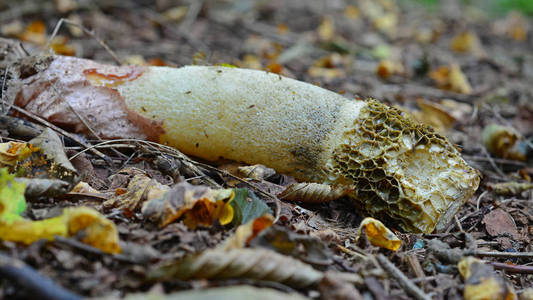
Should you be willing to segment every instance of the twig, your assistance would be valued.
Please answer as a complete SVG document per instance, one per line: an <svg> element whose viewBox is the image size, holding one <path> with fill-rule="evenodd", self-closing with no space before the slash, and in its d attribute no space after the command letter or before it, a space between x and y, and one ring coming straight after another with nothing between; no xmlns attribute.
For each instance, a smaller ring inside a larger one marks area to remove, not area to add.
<svg viewBox="0 0 533 300"><path fill-rule="evenodd" d="M487 263L491 265L496 269L503 270L510 273L512 273L533 274L533 266L521 265L511 265L506 263L494 262L489 262Z"/></svg>
<svg viewBox="0 0 533 300"><path fill-rule="evenodd" d="M405 291L409 295L416 299L423 300L431 300L431 298L426 294L411 281L391 262L382 254L378 254L376 257L378 261L382 267L391 277L395 279L398 283Z"/></svg>
<svg viewBox="0 0 533 300"><path fill-rule="evenodd" d="M120 254L110 254L102 251L102 250L80 242L76 240L59 236L54 236L54 242L59 244L63 244L79 250L92 254L102 256L106 256L114 259L118 261L129 263L139 263L134 261L130 258L124 255Z"/></svg>
<svg viewBox="0 0 533 300"><path fill-rule="evenodd" d="M203 5L204 5L204 1L202 0L197 0L192 2L188 9L187 14L185 18L181 23L178 29L182 32L189 32L191 27L196 20L200 12Z"/></svg>
<svg viewBox="0 0 533 300"><path fill-rule="evenodd" d="M53 282L52 280L40 274L35 270L21 261L1 253L0 254L0 274L2 278L5 278L21 287L21 288L28 297L36 297L38 294L38 298L43 299L68 300L75 300L82 299L81 297L67 290Z"/></svg>
<svg viewBox="0 0 533 300"><path fill-rule="evenodd" d="M83 146L102 159L107 163L112 166L112 162L110 158L96 149L91 148L91 146L82 141L75 136L56 126L47 121L42 118L15 105L14 104L11 108L24 115L32 119L37 121L42 124L67 137L73 140L77 143ZM0 99L1 103L6 103L6 102Z"/></svg>
<svg viewBox="0 0 533 300"><path fill-rule="evenodd" d="M0 92L1 96L2 104L2 113L6 113L6 107L3 100L4 100L4 94L5 86L7 79L8 72L9 70L9 66L6 66L4 73L4 75L3 80Z"/></svg>
<svg viewBox="0 0 533 300"><path fill-rule="evenodd" d="M476 256L483 257L487 257L508 258L525 258L532 259L533 257L533 252L509 252L489 251L474 251L472 254Z"/></svg>
<svg viewBox="0 0 533 300"><path fill-rule="evenodd" d="M57 34L59 30L63 23L65 23L69 25L74 26L80 29L86 34L98 42L110 55L119 65L122 65L123 63L114 52L114 51L109 48L104 42L95 36L93 32L84 27L84 26L77 23L64 18L61 18L56 25L51 36L48 40L44 48L45 49L49 49L51 43L53 39Z"/></svg>
<svg viewBox="0 0 533 300"><path fill-rule="evenodd" d="M201 164L194 161L179 151L171 147L157 143L153 142L136 139L116 139L102 142L91 146L77 153L68 159L71 160L85 152L91 149L102 146L107 144L116 143L129 142L146 145L152 147L161 153L161 149L166 150L165 154L173 157L178 159L183 162L185 166L193 171L196 175L205 177L204 179L208 185L212 186L210 187L220 188L221 186L203 173L195 164ZM159 146L159 149L155 148Z"/></svg>
<svg viewBox="0 0 533 300"><path fill-rule="evenodd" d="M476 211L478 211L480 207L480 203L482 198L488 193L488 190L486 190L482 192L479 196L476 202Z"/></svg>

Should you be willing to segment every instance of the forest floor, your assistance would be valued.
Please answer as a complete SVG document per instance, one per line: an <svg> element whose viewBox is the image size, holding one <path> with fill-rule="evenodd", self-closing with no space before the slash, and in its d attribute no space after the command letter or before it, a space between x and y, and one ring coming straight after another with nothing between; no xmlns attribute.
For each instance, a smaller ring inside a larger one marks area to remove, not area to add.
<svg viewBox="0 0 533 300"><path fill-rule="evenodd" d="M46 44L59 20L64 17L91 30L90 36L75 26L63 24L51 44L57 53L91 59L101 62L116 63L113 54L121 63L176 66L229 64L244 68L263 69L320 86L352 98L374 98L401 109L435 128L459 148L464 159L483 175L479 189L465 204L444 232L425 234L396 233L402 241L400 249L394 252L355 239L362 217L347 199L316 205L282 202L279 226L291 232L310 237L319 237L328 249L308 259L321 269L355 273L364 279L355 285L364 299L410 299L417 297L404 283L410 283L434 299L462 299L466 288L480 283L479 290L501 290L501 295L517 293L526 299L527 289L533 287L532 242L533 236L533 193L529 190L533 167L530 162L533 128L533 21L518 12L493 14L480 7L463 5L455 1L444 1L434 6L421 6L409 1L378 0L291 1L285 0L259 1L174 1L170 0L106 1L59 0L55 1L3 1L0 5L0 36L24 41L27 52L36 53ZM175 279L150 282L143 276L151 267L169 258L177 258L216 246L235 230L220 225L192 230L179 221L160 229L133 212L114 209L104 214L117 225L121 240L130 244L138 253L125 259L86 249L65 239L37 242L27 246L0 240L0 251L11 258L21 260L61 286L84 297L121 297L127 294L151 291L168 293L186 290L244 284L267 287L312 298L333 299L362 299L355 292L343 298L336 284L300 289L276 283L246 278L184 281ZM102 192L126 190L131 179L140 172L170 186L178 176L165 174L157 165L154 153L118 149L126 156L106 151L116 164L112 169L87 151L74 165L85 169L83 181ZM29 203L27 216L40 219L61 207L87 205L102 210L102 199L79 195L74 197L46 198ZM488 284L478 277L466 282L458 272L457 261L467 255L476 256L487 263L482 275L498 279ZM0 299L33 298L25 290L11 281L0 278ZM261 180L258 185L273 192L281 190L291 179L278 174ZM253 188L230 177L207 170L213 180L225 186ZM376 257L383 257L394 264L406 277L396 280ZM459 252L459 258L446 256L448 246ZM202 184L202 179L180 174L193 183ZM275 209L273 202L256 191L257 195ZM445 243L435 247L429 241L434 239ZM502 183L507 184L507 190L498 189ZM484 143L482 132L490 136ZM501 125L488 131L490 124ZM102 47L102 42L114 52Z"/></svg>

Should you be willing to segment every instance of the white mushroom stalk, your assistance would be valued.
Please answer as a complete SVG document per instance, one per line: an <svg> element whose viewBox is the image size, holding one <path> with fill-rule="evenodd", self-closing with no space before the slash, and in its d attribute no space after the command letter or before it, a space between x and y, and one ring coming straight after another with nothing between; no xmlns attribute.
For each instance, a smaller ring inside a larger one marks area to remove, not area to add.
<svg viewBox="0 0 533 300"><path fill-rule="evenodd" d="M304 181L328 184L354 199L356 204L367 213L412 232L432 232L435 228L442 229L453 217L462 204L472 195L479 185L479 177L476 171L467 165L453 145L430 128L403 117L399 111L373 100L361 101L347 99L340 95L313 85L263 71L223 67L188 66L180 68L127 66L119 67L100 64L89 60L57 56L52 58L36 74L21 79L21 83L8 85L8 93L16 99L15 103L58 124L70 127L78 132L89 133L78 117L65 108L67 103L87 120L93 130L103 138L144 138L170 145L188 154L210 160L224 158L254 164L263 164Z"/></svg>

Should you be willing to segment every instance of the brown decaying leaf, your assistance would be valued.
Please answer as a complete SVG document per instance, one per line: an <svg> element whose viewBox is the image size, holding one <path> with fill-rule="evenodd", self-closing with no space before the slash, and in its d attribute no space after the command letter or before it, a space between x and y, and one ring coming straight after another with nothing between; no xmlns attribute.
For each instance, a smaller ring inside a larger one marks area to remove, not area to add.
<svg viewBox="0 0 533 300"><path fill-rule="evenodd" d="M114 196L105 202L104 203L104 207L108 208L115 207L132 211L139 209L145 201L150 201L154 199L162 197L170 188L167 186L161 184L155 180L150 178L144 174L137 174L132 178L128 184L127 190L123 193L119 193Z"/></svg>
<svg viewBox="0 0 533 300"><path fill-rule="evenodd" d="M430 72L430 78L434 80L438 88L452 91L457 93L468 94L472 93L472 89L466 77L462 72L460 68L457 64L452 64L449 66L442 66L437 69Z"/></svg>
<svg viewBox="0 0 533 300"><path fill-rule="evenodd" d="M517 230L516 225L513 219L507 212L500 208L497 208L484 216L482 223L484 223L487 231L492 237L509 234L515 239L521 238Z"/></svg>
<svg viewBox="0 0 533 300"><path fill-rule="evenodd" d="M337 276L332 272L326 272L322 280L319 285L319 289L321 293L321 299L338 300L360 300L364 299L357 289L354 286L354 285L343 280Z"/></svg>
<svg viewBox="0 0 533 300"><path fill-rule="evenodd" d="M258 164L256 165L246 166L242 166L238 167L238 172L239 172L241 176L255 180L260 181L273 175L276 173L274 169L270 168L267 167L263 165Z"/></svg>
<svg viewBox="0 0 533 300"><path fill-rule="evenodd" d="M317 284L323 277L323 273L314 269L310 266L291 257L282 255L270 250L264 249L250 249L244 248L226 251L222 249L210 249L196 255L188 256L181 260L175 262L169 263L150 272L148 276L150 280L163 280L175 278L180 280L199 279L219 279L242 278L273 281L282 283L292 287L301 288Z"/></svg>
<svg viewBox="0 0 533 300"><path fill-rule="evenodd" d="M456 120L446 109L439 104L423 100L424 99L418 99L417 103L421 111L414 111L411 113L417 121L432 126L438 133L444 134L448 132L454 124Z"/></svg>
<svg viewBox="0 0 533 300"><path fill-rule="evenodd" d="M343 186L333 186L325 184L313 183L295 183L290 185L283 191L277 196L284 200L294 201L298 201L306 203L320 203L332 201L337 199L345 195L351 191L351 189L347 187Z"/></svg>
<svg viewBox="0 0 533 300"><path fill-rule="evenodd" d="M210 226L218 219L222 225L228 224L233 218L233 209L229 203L234 198L234 192L230 189L219 189L215 190L205 186L195 186L185 182L180 182L162 196L143 203L142 212L144 216L154 221L158 222L160 227L163 227L183 216L185 217L184 222L189 228L194 229L199 225Z"/></svg>
<svg viewBox="0 0 533 300"><path fill-rule="evenodd" d="M208 299L225 300L247 300L251 299L272 300L303 300L310 299L295 293L286 293L270 288L261 288L244 285L235 285L235 286L211 288L196 290L192 290L175 293L165 294L152 291L147 293L129 294L123 299L128 300L143 300L147 299L154 300L204 300Z"/></svg>
<svg viewBox="0 0 533 300"><path fill-rule="evenodd" d="M249 243L250 247L270 249L285 255L289 255L314 266L321 267L331 265L333 262L332 258L333 254L332 253L326 244L316 237L293 232L283 227L275 225L262 231Z"/></svg>
<svg viewBox="0 0 533 300"><path fill-rule="evenodd" d="M234 234L226 239L221 246L225 250L240 248L244 247L260 233L260 232L269 227L273 224L274 218L271 214L266 214L251 221L245 224L240 225L236 230Z"/></svg>

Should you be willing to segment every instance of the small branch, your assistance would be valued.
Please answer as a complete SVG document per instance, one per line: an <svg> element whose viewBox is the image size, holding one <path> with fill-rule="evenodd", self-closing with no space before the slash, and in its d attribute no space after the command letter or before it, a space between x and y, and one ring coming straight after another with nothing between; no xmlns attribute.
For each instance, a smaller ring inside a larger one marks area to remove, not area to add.
<svg viewBox="0 0 533 300"><path fill-rule="evenodd" d="M110 158L96 149L91 148L91 146L80 140L80 139L64 130L52 124L44 119L17 106L13 105L11 108L24 115L40 123L69 138L73 140L77 143L89 149L92 153L96 155L102 159L110 165L112 165L112 162ZM9 104L4 101L0 100L3 103Z"/></svg>
<svg viewBox="0 0 533 300"><path fill-rule="evenodd" d="M487 263L491 265L496 269L503 270L509 273L510 273L533 274L533 266L523 265L511 265L506 263L494 262L489 262Z"/></svg>
<svg viewBox="0 0 533 300"><path fill-rule="evenodd" d="M423 300L431 300L431 298L426 294L405 276L399 269L382 254L378 254L376 257L378 261L383 268L391 277L395 279L398 283L405 291L409 295L416 299Z"/></svg>
<svg viewBox="0 0 533 300"><path fill-rule="evenodd" d="M34 269L27 265L23 262L14 258L8 256L0 252L0 277L4 278L20 287L28 297L34 297L38 296L39 299L74 300L82 299L81 297L67 290L53 282L52 280L40 274Z"/></svg>
<svg viewBox="0 0 533 300"><path fill-rule="evenodd" d="M59 236L54 236L54 242L60 244L66 245L68 246L82 251L88 253L101 256L106 256L122 262L129 263L137 263L128 257L124 255L120 254L110 254L102 251L102 250L80 242L76 240Z"/></svg>
<svg viewBox="0 0 533 300"><path fill-rule="evenodd" d="M44 49L49 49L51 43L53 39L57 34L59 30L63 23L79 28L86 34L98 42L110 55L110 56L120 65L124 64L122 62L110 47L106 45L103 41L96 37L93 32L84 27L84 26L64 18L61 18L56 25L51 36L48 40L46 45L45 45Z"/></svg>
<svg viewBox="0 0 533 300"><path fill-rule="evenodd" d="M533 252L508 252L488 251L474 251L473 255L475 256L482 257L487 257L508 258L525 258L532 259L533 257Z"/></svg>

